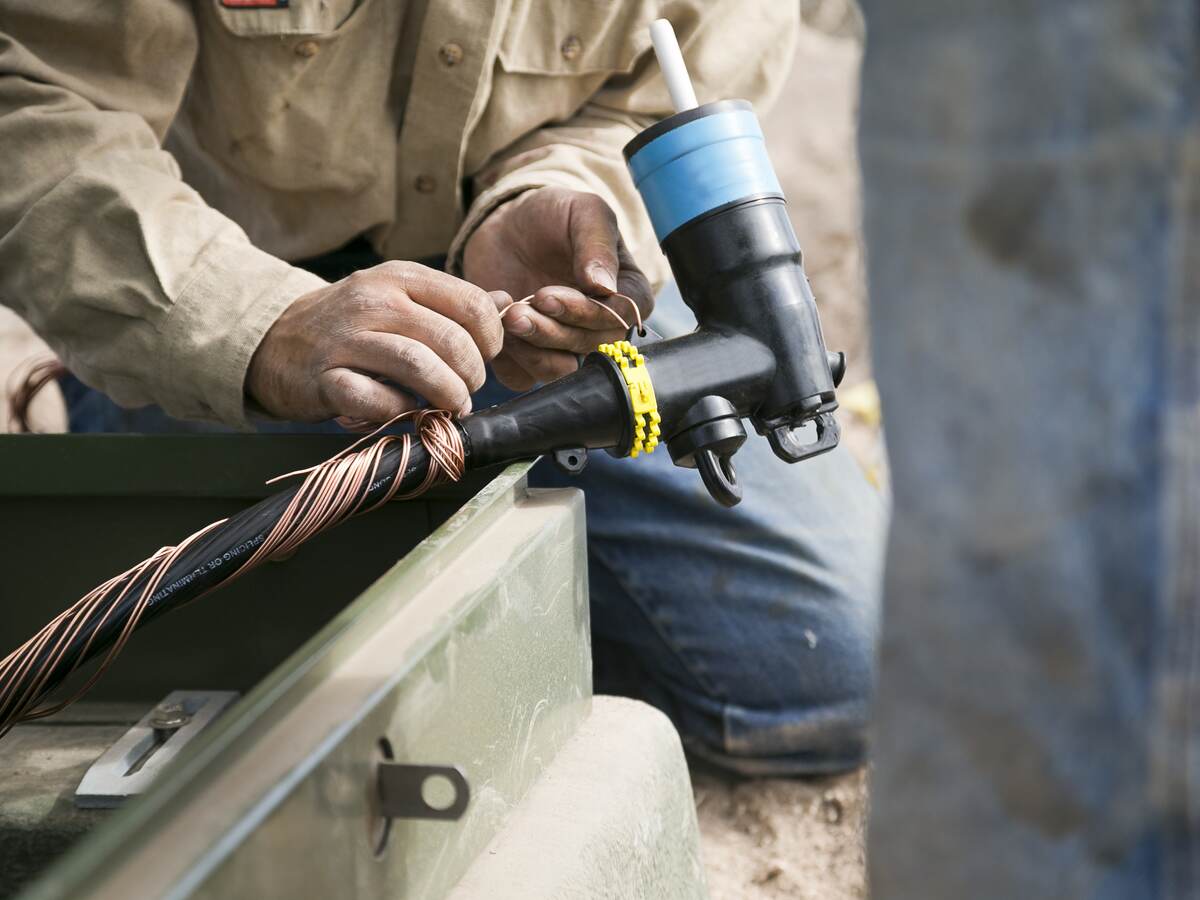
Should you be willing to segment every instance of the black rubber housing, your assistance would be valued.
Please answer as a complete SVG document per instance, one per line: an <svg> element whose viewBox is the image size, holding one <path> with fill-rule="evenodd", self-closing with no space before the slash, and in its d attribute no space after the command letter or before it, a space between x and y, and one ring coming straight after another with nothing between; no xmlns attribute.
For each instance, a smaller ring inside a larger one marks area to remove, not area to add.
<svg viewBox="0 0 1200 900"><path fill-rule="evenodd" d="M683 298L705 329L750 336L768 348L775 362L772 380L758 401L752 418L761 433L781 425L796 426L836 407L833 378L813 295L803 268L802 254L781 198L759 197L715 210L678 228L662 242Z"/></svg>
<svg viewBox="0 0 1200 900"><path fill-rule="evenodd" d="M701 398L711 395L723 397L744 417L756 414L775 376L776 359L767 345L747 334L706 328L684 336L641 347L655 392L662 423L662 434L668 440L675 435L682 420Z"/></svg>
<svg viewBox="0 0 1200 900"><path fill-rule="evenodd" d="M557 450L579 448L594 449L618 447L632 440L632 414L627 388L610 358L597 353L589 355L578 371L502 404L476 412L460 421L472 466L478 467L532 457Z"/></svg>
<svg viewBox="0 0 1200 900"><path fill-rule="evenodd" d="M671 131L692 121L716 114L741 110L753 112L753 106L749 101L738 99L726 99L705 104L674 114L646 128L627 143L623 149L623 155L626 161L630 160L638 151L654 140Z"/></svg>
<svg viewBox="0 0 1200 900"><path fill-rule="evenodd" d="M632 443L633 419L628 390L616 365L604 354L589 353L579 371L500 405L474 413L461 421L472 466L485 466L567 449L615 449L620 456L628 453ZM698 400L711 394L727 398L742 417L755 413L774 376L775 360L767 346L744 334L701 330L685 336L641 346L657 399L663 438L669 441L679 423Z"/></svg>

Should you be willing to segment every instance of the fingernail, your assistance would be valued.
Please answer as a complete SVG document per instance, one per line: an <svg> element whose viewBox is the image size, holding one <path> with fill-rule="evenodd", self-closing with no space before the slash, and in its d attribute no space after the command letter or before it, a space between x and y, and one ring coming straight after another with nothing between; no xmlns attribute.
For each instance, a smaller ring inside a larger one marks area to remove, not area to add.
<svg viewBox="0 0 1200 900"><path fill-rule="evenodd" d="M614 277L603 265L597 264L593 264L588 269L588 273L594 283L610 292L616 292L617 288L616 282Z"/></svg>
<svg viewBox="0 0 1200 900"><path fill-rule="evenodd" d="M514 315L509 318L508 330L512 333L519 336L525 336L531 334L535 329L534 323L528 316Z"/></svg>
<svg viewBox="0 0 1200 900"><path fill-rule="evenodd" d="M535 307L544 314L552 316L558 316L563 311L563 305L557 298L550 296L537 299L539 300L535 301Z"/></svg>

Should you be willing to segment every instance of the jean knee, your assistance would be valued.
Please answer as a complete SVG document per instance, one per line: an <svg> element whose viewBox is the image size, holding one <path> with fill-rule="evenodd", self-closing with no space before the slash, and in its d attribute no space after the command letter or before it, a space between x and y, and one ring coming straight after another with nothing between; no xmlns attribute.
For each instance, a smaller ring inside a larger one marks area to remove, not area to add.
<svg viewBox="0 0 1200 900"><path fill-rule="evenodd" d="M638 652L638 661L646 676L640 685L641 696L668 712L692 752L719 765L748 774L796 774L841 771L859 766L865 758L875 659L875 587L855 588L852 580L831 578L798 592L762 590L755 601L737 588L735 576L724 594L706 598L711 607L725 610L709 627L679 629L672 611L696 606L696 596L688 591L663 592L649 616L662 643L661 652Z"/></svg>
<svg viewBox="0 0 1200 900"><path fill-rule="evenodd" d="M768 765L782 771L824 771L852 767L862 760L872 680L885 508L850 458L836 452L795 467L783 466L764 445L754 444L739 454L746 501L732 510L716 507L690 472L652 458L633 465L598 457L579 481L587 492L593 627L596 638L625 649L647 676L641 684L643 696L671 715L684 738L700 755L736 759L739 766ZM629 509L645 509L645 514L630 516Z"/></svg>

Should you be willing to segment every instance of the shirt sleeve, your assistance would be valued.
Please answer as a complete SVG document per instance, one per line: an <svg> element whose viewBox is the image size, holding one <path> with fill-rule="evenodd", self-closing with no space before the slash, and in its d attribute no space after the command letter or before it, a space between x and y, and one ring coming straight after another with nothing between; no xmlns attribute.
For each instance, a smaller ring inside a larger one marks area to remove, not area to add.
<svg viewBox="0 0 1200 900"><path fill-rule="evenodd" d="M121 2L6 0L0 10L0 144L4 149L0 175L0 299L28 321L78 377L126 407L158 402L170 415L247 426L244 381L251 356L268 328L292 300L325 282L255 248L237 225L214 210L181 180L179 166L160 144L182 100L196 54L195 23L187 0L128 0Z"/></svg>
<svg viewBox="0 0 1200 900"><path fill-rule="evenodd" d="M625 242L656 289L669 277L669 268L657 244L651 224L627 170L622 153L624 145L646 127L672 113L669 96L652 51L645 50L628 73L613 75L568 121L548 123L489 160L470 180L476 194L448 254L448 269L461 272L462 248L478 225L499 205L524 191L542 186L558 186L598 194L614 209ZM700 103L731 98L749 99L761 113L778 95L790 69L799 23L798 4L771 0L673 0L663 3L660 13L674 24ZM649 44L643 34L617 36L631 44Z"/></svg>

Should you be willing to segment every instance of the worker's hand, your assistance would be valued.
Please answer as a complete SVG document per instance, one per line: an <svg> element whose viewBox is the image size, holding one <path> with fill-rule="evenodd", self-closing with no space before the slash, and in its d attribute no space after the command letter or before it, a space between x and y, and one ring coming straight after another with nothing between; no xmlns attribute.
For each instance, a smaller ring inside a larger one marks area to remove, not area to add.
<svg viewBox="0 0 1200 900"><path fill-rule="evenodd" d="M496 209L473 233L463 251L464 277L483 288L508 291L515 299L535 294L531 306L517 306L504 316L504 347L492 366L500 381L513 390L524 390L576 370L577 355L595 350L599 343L616 341L626 336L616 318L585 298L584 294L600 299L632 325L635 317L626 300L609 296L618 291L635 300L644 318L652 311L653 297L649 282L635 264L622 239L612 209L597 195L550 186L526 191Z"/></svg>
<svg viewBox="0 0 1200 900"><path fill-rule="evenodd" d="M291 421L318 421L339 417L378 424L417 407L413 394L422 396L430 405L462 415L471 409L470 394L485 383L485 363L500 350L504 336L497 308L511 302L507 296L493 296L468 282L415 263L392 261L367 269L296 299L269 330L251 360L245 387L250 397L271 415Z"/></svg>

